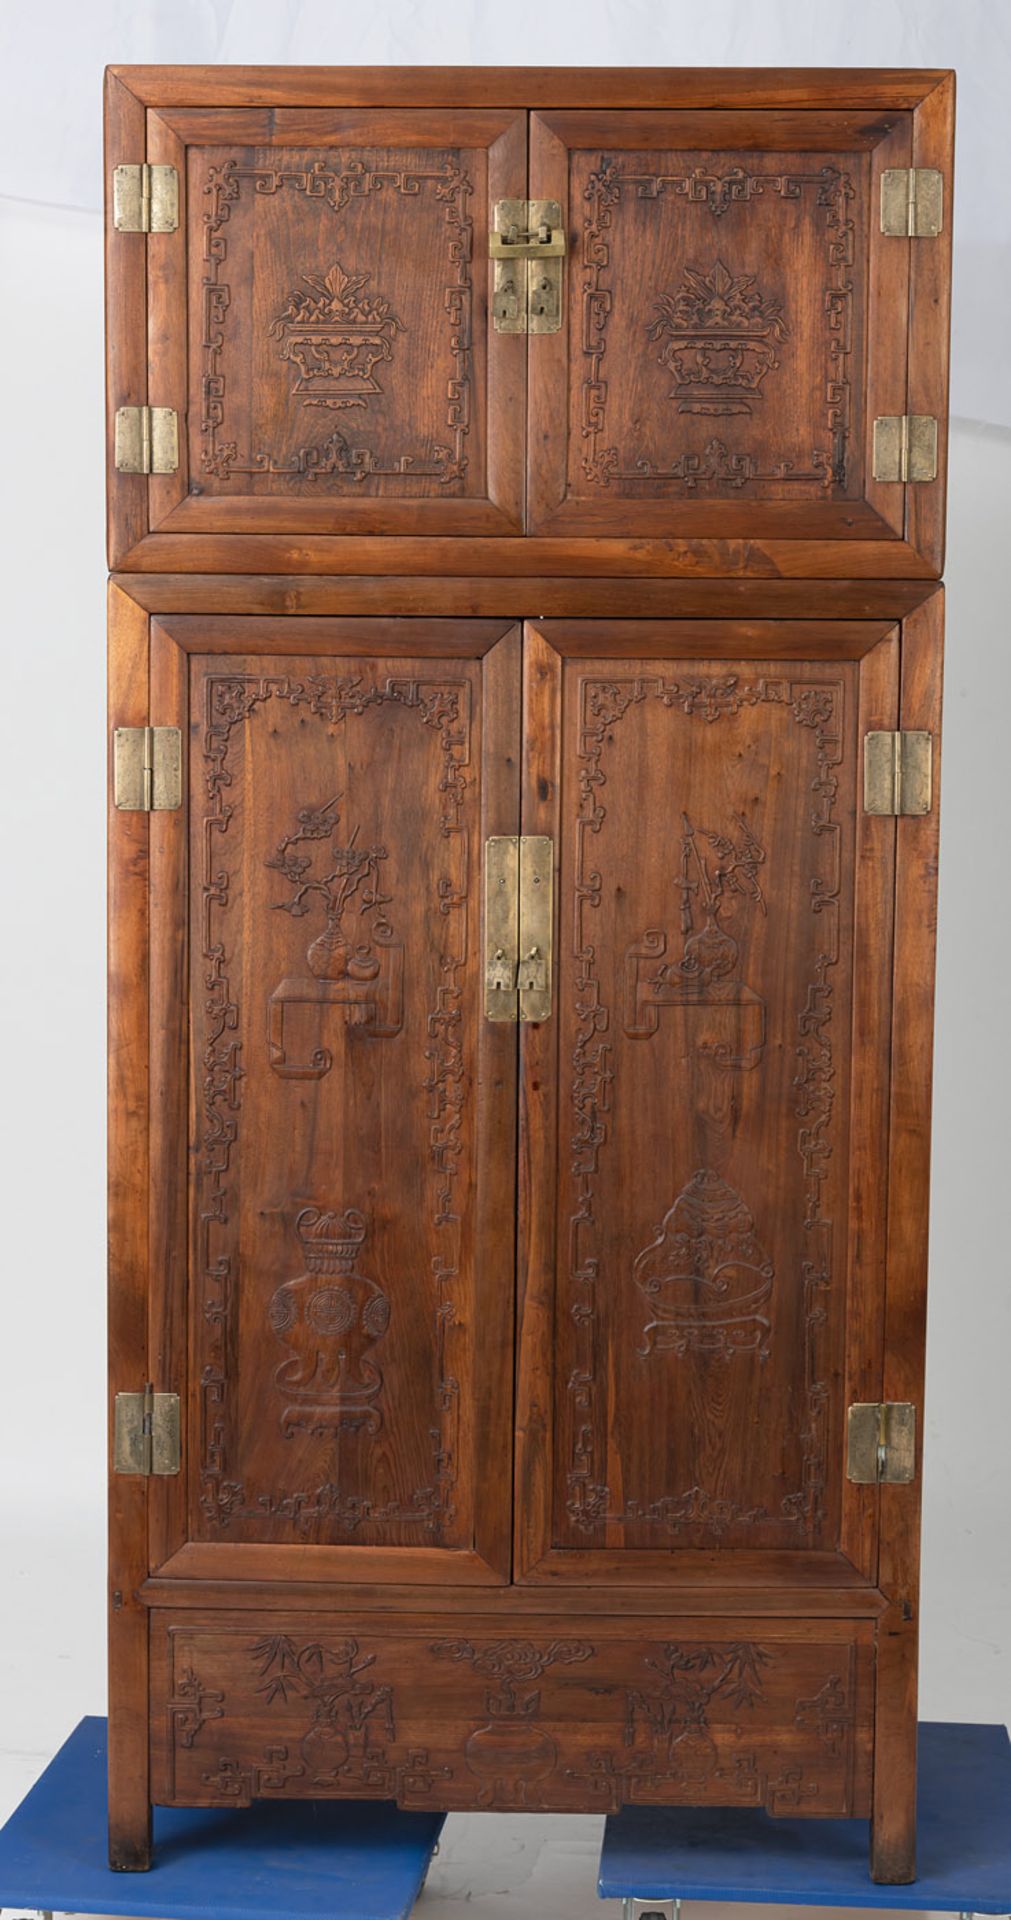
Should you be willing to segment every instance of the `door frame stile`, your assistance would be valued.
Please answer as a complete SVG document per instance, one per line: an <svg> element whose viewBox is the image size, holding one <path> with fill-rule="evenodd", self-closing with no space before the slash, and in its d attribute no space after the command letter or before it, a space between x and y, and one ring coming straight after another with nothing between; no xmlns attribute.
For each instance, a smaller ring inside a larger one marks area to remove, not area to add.
<svg viewBox="0 0 1011 1920"><path fill-rule="evenodd" d="M514 1579L529 1580L550 1538L555 1424L553 1334L557 1217L558 1063L557 966L552 1016L545 1022L520 1026L516 1343ZM551 836L554 844L553 909L553 947L559 953L559 887L562 659L534 623L526 622L523 637L521 833Z"/></svg>
<svg viewBox="0 0 1011 1920"><path fill-rule="evenodd" d="M902 633L900 728L933 734L932 807L930 815L897 820L893 1005L883 1399L913 1402L917 1408L917 1474L910 1485L882 1485L880 1492L878 1584L888 1603L877 1634L872 1872L878 1882L905 1884L915 1879L917 1673L918 1663L923 1414L927 1286L935 948L939 821L944 589L939 585L930 600L904 621Z"/></svg>
<svg viewBox="0 0 1011 1920"><path fill-rule="evenodd" d="M149 615L120 588L110 583L108 604L109 650L108 954L109 958L108 1037L108 1377L110 1454L108 1546L109 1604L109 1858L114 1869L141 1870L150 1865L151 1831L148 1779L148 1618L138 1592L149 1572L147 1528L150 1480L114 1471L112 1453L115 1395L142 1390L146 1380L148 1333L148 1157L149 1089L148 915L149 815L116 808L112 764L113 729L149 725Z"/></svg>

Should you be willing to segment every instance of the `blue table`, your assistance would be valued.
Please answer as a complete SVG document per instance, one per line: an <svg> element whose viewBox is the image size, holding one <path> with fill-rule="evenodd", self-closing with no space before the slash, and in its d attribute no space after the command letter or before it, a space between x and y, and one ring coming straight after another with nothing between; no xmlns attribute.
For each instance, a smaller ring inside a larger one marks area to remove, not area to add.
<svg viewBox="0 0 1011 1920"><path fill-rule="evenodd" d="M404 1812L387 1803L317 1801L296 1803L261 1802L248 1809L208 1810L154 1809L154 1865L148 1873L114 1874L106 1865L106 1721L101 1717L84 1718L0 1833L0 1907L62 1912L158 1916L160 1920L318 1920L407 1920L422 1885L445 1818L440 1813Z"/></svg>
<svg viewBox="0 0 1011 1920"><path fill-rule="evenodd" d="M910 1886L882 1886L871 1881L868 1868L869 1826L865 1820L771 1818L760 1810L631 1807L607 1819L598 1886L600 1897L624 1899L631 1914L635 1903L692 1900L996 1914L1011 1914L1011 1746L1006 1728L994 1725L923 1723L919 1737L918 1879Z"/></svg>

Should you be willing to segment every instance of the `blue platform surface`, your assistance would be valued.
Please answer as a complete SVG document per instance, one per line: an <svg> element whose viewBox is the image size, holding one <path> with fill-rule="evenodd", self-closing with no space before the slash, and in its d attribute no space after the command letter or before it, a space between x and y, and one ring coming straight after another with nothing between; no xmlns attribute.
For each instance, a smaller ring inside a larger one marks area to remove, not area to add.
<svg viewBox="0 0 1011 1920"><path fill-rule="evenodd" d="M1011 1746L1004 1726L929 1722L919 1726L918 1879L908 1886L883 1886L869 1879L869 1824L866 1820L773 1818L761 1810L631 1807L607 1819L598 1886L602 1898L674 1899L1011 1914Z"/></svg>
<svg viewBox="0 0 1011 1920"><path fill-rule="evenodd" d="M388 1803L316 1801L256 1803L252 1808L217 1810L154 1809L154 1863L149 1873L113 1873L107 1866L106 1719L90 1716L82 1720L0 1833L0 1908L31 1908L62 1912L158 1916L160 1920L279 1920L404 1920L412 1911L445 1818L441 1813L402 1811Z"/></svg>

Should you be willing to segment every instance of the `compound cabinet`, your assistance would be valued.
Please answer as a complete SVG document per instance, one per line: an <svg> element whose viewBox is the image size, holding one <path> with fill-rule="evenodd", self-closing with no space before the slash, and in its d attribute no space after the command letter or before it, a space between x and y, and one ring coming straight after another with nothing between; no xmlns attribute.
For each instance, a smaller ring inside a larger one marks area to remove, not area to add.
<svg viewBox="0 0 1011 1920"><path fill-rule="evenodd" d="M378 1798L423 1808L606 1811L634 1802L872 1818L875 1877L914 1876L919 1494L939 746L951 76L121 71L110 75L111 981L111 1848L117 1867L150 1864L150 1804L235 1806L263 1797Z"/></svg>

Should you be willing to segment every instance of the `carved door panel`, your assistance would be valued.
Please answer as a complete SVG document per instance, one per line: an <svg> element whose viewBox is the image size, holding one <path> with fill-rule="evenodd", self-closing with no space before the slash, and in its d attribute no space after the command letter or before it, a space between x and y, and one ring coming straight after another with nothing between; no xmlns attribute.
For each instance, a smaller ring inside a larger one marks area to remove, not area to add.
<svg viewBox="0 0 1011 1920"><path fill-rule="evenodd" d="M152 1029L158 1097L153 1103L152 1377L178 1382L186 1403L182 1474L153 1484L152 1564L197 1577L237 1576L480 1581L508 1578L515 1121L515 1033L483 1021L481 984L482 836L516 831L519 633L498 622L190 618L157 624L152 639L152 710L189 736L184 808L152 817Z"/></svg>
<svg viewBox="0 0 1011 1920"><path fill-rule="evenodd" d="M488 234L494 201L526 192L526 119L512 111L267 111L249 108L169 111L148 118L148 160L177 167L181 197L179 228L148 241L149 401L176 409L181 423L178 472L144 481L117 476L117 489L140 493L138 533L187 534L498 534L521 529L524 340L494 332L488 313Z"/></svg>
<svg viewBox="0 0 1011 1920"><path fill-rule="evenodd" d="M915 115L905 112L833 113L811 104L808 111L555 112L531 116L531 193L556 198L565 210L570 238L565 329L531 353L529 518L532 532L846 544L853 571L886 573L907 565L902 542L931 553L941 524L906 526L906 509L931 514L940 488L872 478L873 420L906 412L911 273L940 242L881 234L881 174L911 164ZM707 570L756 566L759 555L725 547ZM834 549L808 547L804 571L821 572ZM937 354L936 381L944 383L943 343L926 345ZM873 565L859 559L867 542L877 543ZM926 371L917 345L916 379Z"/></svg>
<svg viewBox="0 0 1011 1920"><path fill-rule="evenodd" d="M520 1365L518 1561L522 1577L844 1587L874 1578L877 1492L845 1481L845 1407L880 1397L895 822L862 811L862 735L897 726L899 637L887 623L546 622L527 638L527 763L539 771L524 791L524 832L553 833L559 850L556 1020L523 1031L523 1102L529 1133L519 1269L526 1275Z"/></svg>

